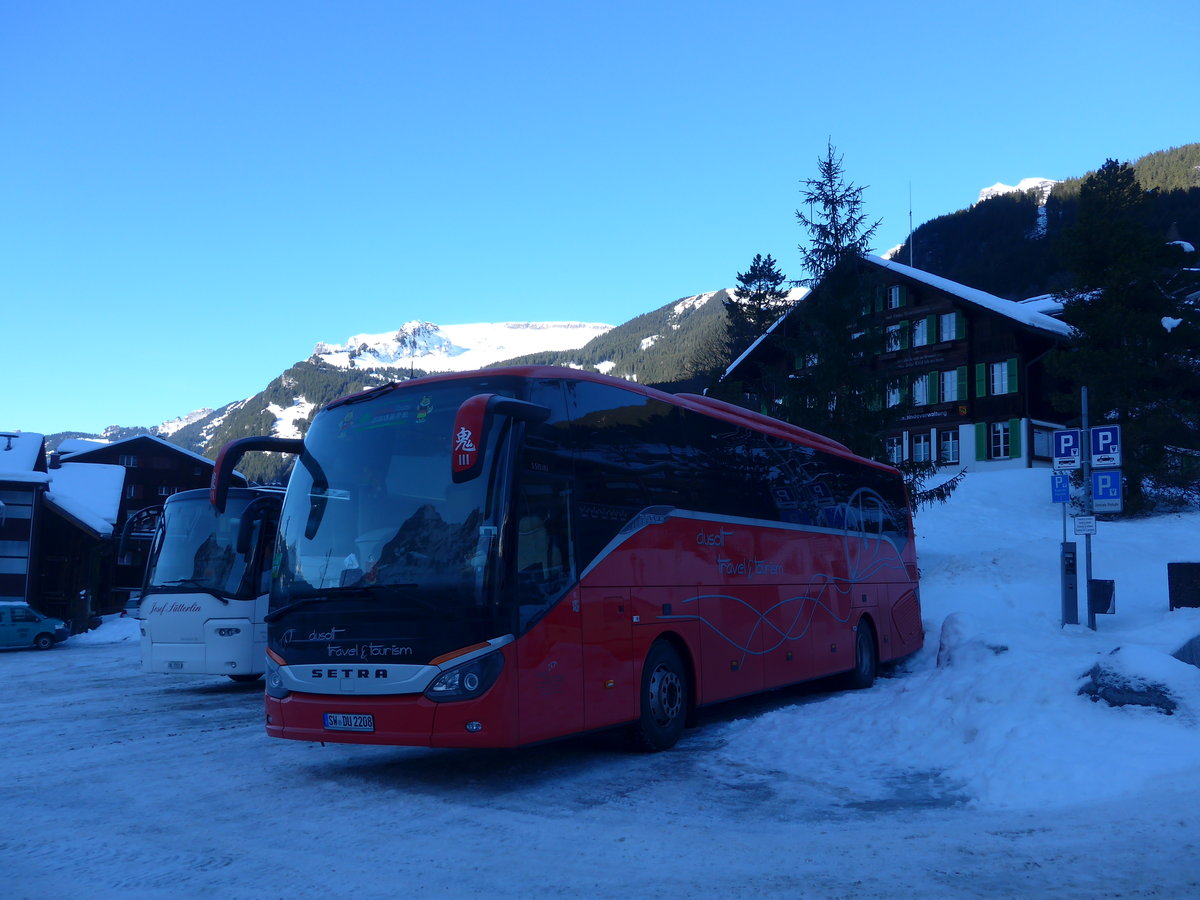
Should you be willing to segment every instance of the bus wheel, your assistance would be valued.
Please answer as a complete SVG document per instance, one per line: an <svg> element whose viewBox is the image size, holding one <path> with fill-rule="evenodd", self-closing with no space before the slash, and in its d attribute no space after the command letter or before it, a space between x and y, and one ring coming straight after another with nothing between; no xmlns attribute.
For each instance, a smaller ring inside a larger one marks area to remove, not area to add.
<svg viewBox="0 0 1200 900"><path fill-rule="evenodd" d="M878 671L879 659L874 630L869 620L864 618L860 620L856 630L855 653L855 667L848 675L848 688L853 689L866 689L873 685Z"/></svg>
<svg viewBox="0 0 1200 900"><path fill-rule="evenodd" d="M642 750L656 752L668 749L676 744L684 729L688 712L688 677L678 653L668 642L659 640L651 648L644 663L640 695L640 717L633 730L634 743Z"/></svg>
<svg viewBox="0 0 1200 900"><path fill-rule="evenodd" d="M34 641L34 647L40 650L47 650L51 648L54 642L52 636L43 632L42 634L37 635Z"/></svg>

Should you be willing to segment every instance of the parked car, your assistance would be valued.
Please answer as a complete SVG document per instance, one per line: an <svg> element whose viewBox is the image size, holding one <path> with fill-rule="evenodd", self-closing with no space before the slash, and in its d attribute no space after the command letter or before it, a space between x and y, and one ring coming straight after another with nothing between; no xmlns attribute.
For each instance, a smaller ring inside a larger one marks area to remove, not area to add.
<svg viewBox="0 0 1200 900"><path fill-rule="evenodd" d="M31 607L23 601L0 601L0 648L33 647L45 650L69 637L69 624L59 619L46 616Z"/></svg>

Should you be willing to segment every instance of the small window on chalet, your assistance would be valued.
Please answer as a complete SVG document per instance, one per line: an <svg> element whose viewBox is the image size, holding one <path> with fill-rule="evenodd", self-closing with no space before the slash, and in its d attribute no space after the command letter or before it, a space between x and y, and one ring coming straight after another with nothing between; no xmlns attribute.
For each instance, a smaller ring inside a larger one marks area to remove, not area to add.
<svg viewBox="0 0 1200 900"><path fill-rule="evenodd" d="M960 451L959 436L957 428L948 428L939 432L939 462L944 464L951 463L958 463L960 459Z"/></svg>
<svg viewBox="0 0 1200 900"><path fill-rule="evenodd" d="M930 343L929 338L930 331L928 319L922 318L914 321L912 327L912 347L919 347Z"/></svg>
<svg viewBox="0 0 1200 900"><path fill-rule="evenodd" d="M938 341L951 341L965 337L965 326L961 312L952 312L943 314L938 317Z"/></svg>
<svg viewBox="0 0 1200 900"><path fill-rule="evenodd" d="M890 285L887 290L887 309L897 309L909 305L908 288L903 285Z"/></svg>
<svg viewBox="0 0 1200 900"><path fill-rule="evenodd" d="M912 459L917 462L928 462L931 458L931 435L927 432L913 434L912 441Z"/></svg>
<svg viewBox="0 0 1200 900"><path fill-rule="evenodd" d="M127 468L136 468L138 465L138 459L136 455L128 454L123 454L118 456L118 464Z"/></svg>
<svg viewBox="0 0 1200 900"><path fill-rule="evenodd" d="M888 462L894 465L897 465L903 462L903 438L900 436L888 436L885 441L885 449Z"/></svg>

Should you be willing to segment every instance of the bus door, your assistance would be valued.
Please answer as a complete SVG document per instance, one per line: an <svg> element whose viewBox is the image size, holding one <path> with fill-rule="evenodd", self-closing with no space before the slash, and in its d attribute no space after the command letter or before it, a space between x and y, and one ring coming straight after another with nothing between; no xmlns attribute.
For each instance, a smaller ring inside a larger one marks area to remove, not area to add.
<svg viewBox="0 0 1200 900"><path fill-rule="evenodd" d="M580 588L584 645L584 681L585 727L590 730L630 721L637 716L637 688L632 647L632 608L629 588L620 587Z"/></svg>
<svg viewBox="0 0 1200 900"><path fill-rule="evenodd" d="M513 438L521 444L512 507L507 521L510 582L515 605L519 688L520 742L527 743L584 730L582 626L573 534L571 460L565 441L567 424L560 382L535 383L530 400L551 410L547 421L518 423Z"/></svg>

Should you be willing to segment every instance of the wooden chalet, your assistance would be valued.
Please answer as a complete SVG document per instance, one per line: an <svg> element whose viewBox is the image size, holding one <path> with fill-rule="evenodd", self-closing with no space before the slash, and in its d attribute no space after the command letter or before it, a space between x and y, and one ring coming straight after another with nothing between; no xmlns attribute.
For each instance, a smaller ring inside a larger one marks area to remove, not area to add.
<svg viewBox="0 0 1200 900"><path fill-rule="evenodd" d="M73 632L86 631L98 610L95 605L104 595L103 564L109 552L125 472L117 466L81 464L67 473L47 464L44 436L28 432L0 432L0 600L23 600L43 613L72 622Z"/></svg>
<svg viewBox="0 0 1200 900"><path fill-rule="evenodd" d="M880 434L888 460L937 460L940 464L973 470L1003 467L1051 465L1053 431L1063 427L1049 401L1055 385L1044 364L1048 353L1067 339L1070 326L1051 315L1057 308L1049 298L1019 304L880 257L867 256L869 276L876 284L874 307L863 311L863 322L878 326L885 336L882 352L865 363L886 374L891 387L882 402L901 409L898 426ZM803 299L730 366L722 381L740 385L745 403L769 413L777 411L780 380L795 374L796 357L778 351L779 335L803 335L805 304Z"/></svg>
<svg viewBox="0 0 1200 900"><path fill-rule="evenodd" d="M115 530L118 541L127 523L140 512L159 506L172 494L181 491L209 487L214 461L153 435L138 435L107 444L73 441L62 445L61 465L64 469L81 464L99 464L121 466L124 470L124 482ZM151 532L139 529L124 544L124 552L107 561L103 579L109 588L105 596L105 612L120 610L131 592L140 591L144 576ZM234 483L245 484L239 475Z"/></svg>

